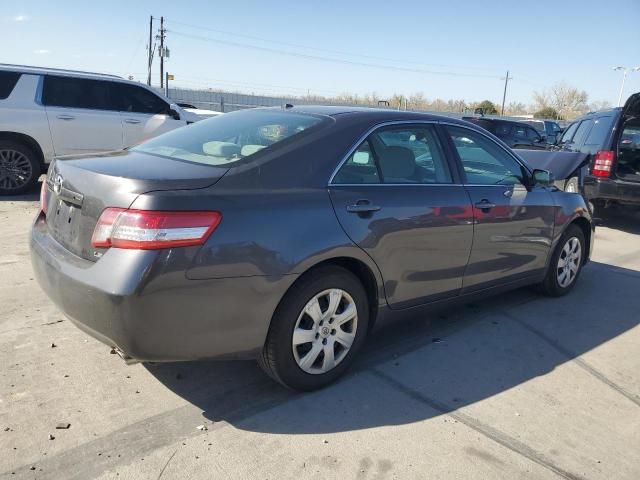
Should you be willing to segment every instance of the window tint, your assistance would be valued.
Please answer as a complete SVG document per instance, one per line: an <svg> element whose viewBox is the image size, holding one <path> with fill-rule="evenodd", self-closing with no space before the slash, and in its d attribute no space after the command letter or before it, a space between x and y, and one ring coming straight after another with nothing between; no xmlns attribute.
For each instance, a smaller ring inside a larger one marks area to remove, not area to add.
<svg viewBox="0 0 640 480"><path fill-rule="evenodd" d="M169 106L163 99L144 88L134 85L113 82L114 97L118 106L118 110L125 112L152 114L168 114Z"/></svg>
<svg viewBox="0 0 640 480"><path fill-rule="evenodd" d="M228 165L267 150L273 151L280 145L286 145L291 138L302 134L307 130L331 121L325 117L287 112L260 110L248 110L227 114L194 123L187 128L177 129L149 140L132 149L133 150L201 164L218 165Z"/></svg>
<svg viewBox="0 0 640 480"><path fill-rule="evenodd" d="M9 97L21 75L20 73L16 72L10 72L0 71L0 99L5 99Z"/></svg>
<svg viewBox="0 0 640 480"><path fill-rule="evenodd" d="M575 146L581 146L583 143L586 137L589 133L593 125L593 120L585 120L580 123L573 138L573 142Z"/></svg>
<svg viewBox="0 0 640 480"><path fill-rule="evenodd" d="M600 147L604 147L604 144L613 127L613 116L604 116L597 118L594 122L593 127L590 132L585 142L585 145L594 145Z"/></svg>
<svg viewBox="0 0 640 480"><path fill-rule="evenodd" d="M560 132L561 132L561 128L560 127L557 123L553 122L549 122L550 132L551 134L556 135Z"/></svg>
<svg viewBox="0 0 640 480"><path fill-rule="evenodd" d="M502 123L500 122L496 124L495 131L495 135L498 136L503 136L508 135L510 134L512 130L512 126L511 125L507 123Z"/></svg>
<svg viewBox="0 0 640 480"><path fill-rule="evenodd" d="M510 185L523 183L525 172L522 166L502 148L493 141L482 135L471 130L459 127L447 126L446 128L454 144L462 163L468 184L492 185Z"/></svg>
<svg viewBox="0 0 640 480"><path fill-rule="evenodd" d="M526 130L527 138L532 141L537 141L541 138L537 131L532 128L527 128Z"/></svg>
<svg viewBox="0 0 640 480"><path fill-rule="evenodd" d="M522 138L526 138L527 136L527 127L523 125L515 125L513 129L514 136Z"/></svg>
<svg viewBox="0 0 640 480"><path fill-rule="evenodd" d="M44 79L44 83L42 100L44 105L74 108L79 108L105 110L116 110L110 102L109 89L109 82L79 78L65 77L59 77L47 75Z"/></svg>
<svg viewBox="0 0 640 480"><path fill-rule="evenodd" d="M380 179L377 165L370 145L369 140L365 140L347 160L334 177L333 184L375 184L380 183Z"/></svg>
<svg viewBox="0 0 640 480"><path fill-rule="evenodd" d="M574 122L565 130L560 140L560 143L565 143L572 140L574 134L579 124L579 122Z"/></svg>

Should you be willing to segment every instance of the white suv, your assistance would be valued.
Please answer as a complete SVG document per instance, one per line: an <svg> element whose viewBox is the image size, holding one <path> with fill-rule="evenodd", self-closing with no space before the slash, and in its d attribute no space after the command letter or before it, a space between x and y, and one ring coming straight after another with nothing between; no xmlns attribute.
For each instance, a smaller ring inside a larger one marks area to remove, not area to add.
<svg viewBox="0 0 640 480"><path fill-rule="evenodd" d="M19 194L28 191L37 181L41 173L45 172L53 157L119 150L139 143L149 138L193 122L196 116L184 111L149 87L116 76L72 71L0 64L0 195Z"/></svg>

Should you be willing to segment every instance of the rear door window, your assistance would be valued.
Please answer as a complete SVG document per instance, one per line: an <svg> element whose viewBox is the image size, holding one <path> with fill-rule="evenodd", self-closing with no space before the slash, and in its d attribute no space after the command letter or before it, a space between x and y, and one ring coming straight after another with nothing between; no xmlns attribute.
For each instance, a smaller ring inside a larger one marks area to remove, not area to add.
<svg viewBox="0 0 640 480"><path fill-rule="evenodd" d="M46 75L44 81L42 99L43 105L50 106L102 110L115 110L114 106L111 102L109 88L109 82L89 79L69 77L62 77Z"/></svg>
<svg viewBox="0 0 640 480"><path fill-rule="evenodd" d="M115 98L119 111L126 112L148 114L169 114L169 105L163 99L142 87L123 83L113 82L114 100Z"/></svg>
<svg viewBox="0 0 640 480"><path fill-rule="evenodd" d="M506 136L510 134L512 130L512 126L511 125L507 123L503 123L499 122L500 123L496 123L495 130L496 137L497 136Z"/></svg>
<svg viewBox="0 0 640 480"><path fill-rule="evenodd" d="M20 78L21 74L17 72L12 72L0 71L0 100L8 98Z"/></svg>
<svg viewBox="0 0 640 480"><path fill-rule="evenodd" d="M380 183L380 177L378 167L374 157L372 149L369 140L365 140L347 160L336 174L333 180L333 184L376 184Z"/></svg>
<svg viewBox="0 0 640 480"><path fill-rule="evenodd" d="M573 138L573 143L575 148L579 148L583 145L586 138L590 132L593 126L593 120L589 119L590 120L585 120L580 123Z"/></svg>

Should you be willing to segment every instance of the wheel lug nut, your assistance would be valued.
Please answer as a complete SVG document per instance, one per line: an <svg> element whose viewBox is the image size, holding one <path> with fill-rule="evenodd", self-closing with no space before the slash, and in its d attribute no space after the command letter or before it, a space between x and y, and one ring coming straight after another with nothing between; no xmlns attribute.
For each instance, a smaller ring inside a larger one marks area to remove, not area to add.
<svg viewBox="0 0 640 480"><path fill-rule="evenodd" d="M335 335L336 334L336 330L334 329L331 330L331 335Z"/></svg>
<svg viewBox="0 0 640 480"><path fill-rule="evenodd" d="M322 342L324 346L325 345L327 344L327 339L326 338L324 339L323 340Z"/></svg>

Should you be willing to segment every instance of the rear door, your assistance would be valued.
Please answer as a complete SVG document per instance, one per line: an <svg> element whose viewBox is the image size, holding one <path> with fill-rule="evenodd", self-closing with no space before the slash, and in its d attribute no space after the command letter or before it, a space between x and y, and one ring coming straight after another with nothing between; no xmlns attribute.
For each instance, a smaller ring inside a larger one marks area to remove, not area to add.
<svg viewBox="0 0 640 480"><path fill-rule="evenodd" d="M544 271L552 240L555 212L551 193L543 188L527 187L529 173L510 152L484 134L464 127L451 125L445 127L462 168L463 181L471 199L474 215L474 230L473 247L465 274L462 293L469 292L513 281L540 273Z"/></svg>
<svg viewBox="0 0 640 480"><path fill-rule="evenodd" d="M617 146L616 165L616 176L622 180L632 182L640 182L640 94L638 93L629 97L623 108L621 118L620 134L617 140Z"/></svg>
<svg viewBox="0 0 640 480"><path fill-rule="evenodd" d="M123 149L123 132L120 116L111 100L108 81L63 76L45 75L42 94L42 102L45 106L54 149L56 156L92 153Z"/></svg>
<svg viewBox="0 0 640 480"><path fill-rule="evenodd" d="M473 235L472 212L469 197L446 157L435 125L426 123L412 125L404 124L382 127L371 134L352 152L330 182L329 191L338 219L348 236L374 260L382 273L387 300L391 308L403 308L457 295L462 287L462 276L468 260Z"/></svg>
<svg viewBox="0 0 640 480"><path fill-rule="evenodd" d="M126 83L114 82L112 86L112 95L117 103L122 121L124 134L123 146L128 147L139 144L148 139L187 124L185 120L173 118L170 113L170 105L164 99L143 87Z"/></svg>

